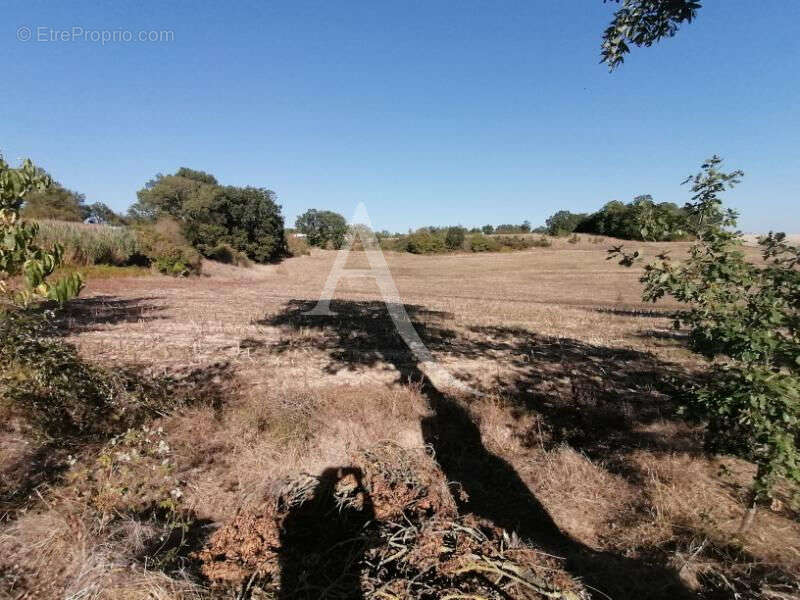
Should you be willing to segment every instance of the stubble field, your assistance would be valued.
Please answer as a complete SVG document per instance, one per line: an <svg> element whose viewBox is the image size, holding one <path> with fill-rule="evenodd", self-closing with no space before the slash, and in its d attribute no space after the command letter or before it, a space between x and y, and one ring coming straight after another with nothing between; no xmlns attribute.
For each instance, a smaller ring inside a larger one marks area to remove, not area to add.
<svg viewBox="0 0 800 600"><path fill-rule="evenodd" d="M198 546L241 513L257 509L279 482L306 474L316 476L350 464L354 451L384 445L428 453L444 474L460 515L469 515L518 535L554 559L598 598L689 597L791 597L800 565L800 529L788 498L759 513L753 527L739 535L752 468L742 461L705 454L699 429L677 414L679 384L702 374L703 365L685 350L682 335L671 328L670 304L643 305L637 269L625 269L606 259L607 241L585 239L576 245L558 240L553 247L505 254L426 256L386 253L389 268L414 326L440 365L480 395L439 388L396 333L373 279L350 277L338 284L331 318L304 315L317 301L336 254L324 251L248 270L208 263L203 278L147 277L90 281L87 290L62 319L69 338L86 358L108 366L135 365L144 372L195 378L213 391L214 401L165 414L158 422L174 455L183 503L205 525ZM206 584L185 573L165 575L135 563L136 526L116 530L116 542L77 516L47 494L59 495L59 479L43 482L42 500L6 522L0 542L6 560L25 564L29 597L173 598L203 596ZM27 450L6 436L3 451L20 463ZM353 252L347 267L366 268L364 253ZM657 255L665 245L641 244L647 258ZM667 245L677 255L686 247L674 242Z"/></svg>

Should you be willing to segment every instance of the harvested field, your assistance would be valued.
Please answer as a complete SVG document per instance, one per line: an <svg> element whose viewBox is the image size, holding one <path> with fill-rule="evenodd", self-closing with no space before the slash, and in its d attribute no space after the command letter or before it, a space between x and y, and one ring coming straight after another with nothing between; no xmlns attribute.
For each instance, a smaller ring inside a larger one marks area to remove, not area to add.
<svg viewBox="0 0 800 600"><path fill-rule="evenodd" d="M104 439L73 447L69 461L51 473L23 505L11 506L0 535L0 598L580 598L788 598L800 595L800 526L788 495L758 515L751 529L738 535L753 467L742 461L705 454L698 429L679 417L675 396L681 382L701 374L703 366L684 349L682 334L671 329L668 304L642 305L636 272L606 260L605 245L585 237L580 242L505 254L422 256L387 253L389 267L417 332L442 367L481 394L472 396L439 386L398 336L373 279L353 276L339 283L330 317L310 316L336 255L325 251L247 270L208 262L199 278L140 277L89 281L88 289L60 320L62 334L93 362L139 368L144 377L166 375L204 382L202 399L152 420L144 438L117 441L112 452ZM181 504L180 527L151 513L111 510L99 519L74 484L88 476L100 490L125 488L125 479L98 480L96 459L126 449L128 443L156 467L167 460L165 494ZM1 434L4 464L35 462L36 454L9 425ZM158 565L141 558L156 535L175 552ZM677 256L686 244L637 244L651 257L668 248ZM347 268L367 268L364 253L352 253ZM142 449L163 442L163 454Z"/></svg>

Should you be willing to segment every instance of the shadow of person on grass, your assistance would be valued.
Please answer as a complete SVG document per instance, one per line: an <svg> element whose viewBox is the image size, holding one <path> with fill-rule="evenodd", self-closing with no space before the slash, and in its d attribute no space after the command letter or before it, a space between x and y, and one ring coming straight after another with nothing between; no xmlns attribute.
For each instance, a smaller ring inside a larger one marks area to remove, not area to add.
<svg viewBox="0 0 800 600"><path fill-rule="evenodd" d="M360 572L363 557L368 542L364 527L375 518L370 498L363 486L361 470L353 467L326 468L320 476L312 498L291 508L283 523L280 535L280 600L316 600L320 598L355 600L363 598L360 582Z"/></svg>
<svg viewBox="0 0 800 600"><path fill-rule="evenodd" d="M479 428L463 399L443 393L432 384L396 331L383 302L334 301L331 306L334 316L312 316L304 314L315 306L315 301L294 300L281 313L258 323L267 325L319 330L325 334L311 341L329 354L328 371L389 362L397 371L402 382L419 382L433 414L421 422L424 441L434 449L436 459L449 481L459 486L466 493L458 500L461 513L472 513L518 535L548 553L563 557L570 572L581 580L600 597L627 598L687 598L692 596L670 567L593 550L562 531L509 462L485 448ZM480 357L493 348L493 342L463 340L451 329L427 322L437 318L448 323L447 315L415 306L405 306L421 338L431 350L441 349L465 357ZM278 353L292 347L290 342L274 347ZM309 337L303 337L303 345L309 344Z"/></svg>

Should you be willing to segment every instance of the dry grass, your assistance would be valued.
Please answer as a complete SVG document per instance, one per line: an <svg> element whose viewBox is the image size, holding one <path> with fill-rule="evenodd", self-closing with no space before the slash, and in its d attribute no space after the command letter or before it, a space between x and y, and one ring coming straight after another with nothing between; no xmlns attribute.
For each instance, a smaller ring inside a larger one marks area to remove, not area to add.
<svg viewBox="0 0 800 600"><path fill-rule="evenodd" d="M724 580L745 597L788 597L798 591L790 586L800 571L800 527L787 502L762 511L747 534L737 536L751 469L745 463L704 455L697 430L676 417L665 376L688 377L700 367L670 329L669 305L642 305L636 273L605 260L606 245L583 235L576 245L557 239L552 247L507 254L423 256L387 252L388 263L413 322L435 356L450 372L485 393L481 398L456 398L436 389L394 333L372 278L347 278L336 291L338 318L314 320L301 314L314 305L333 262L334 253L316 250L280 264L243 269L217 264L204 265L204 277L183 280L158 277L94 280L66 318L71 338L85 356L105 364L136 363L155 373L224 364L226 392L218 405L186 408L160 419L174 453L188 508L213 528L230 522L239 511L256 509L281 481L307 473L318 475L332 465L346 465L356 450L388 441L408 449L432 448L463 514L472 514L519 533L545 551L565 556L569 572L616 598L677 597L702 589L727 598ZM30 512L5 526L0 541L0 564L21 565L20 585L37 591L31 597L189 598L205 592L187 581L193 574L140 571L134 525L100 529L56 483L31 502ZM650 257L667 247L679 255L686 244L637 244ZM347 267L366 268L364 255L354 252ZM2 451L25 455L23 448L3 440ZM0 569L0 583L13 577Z"/></svg>

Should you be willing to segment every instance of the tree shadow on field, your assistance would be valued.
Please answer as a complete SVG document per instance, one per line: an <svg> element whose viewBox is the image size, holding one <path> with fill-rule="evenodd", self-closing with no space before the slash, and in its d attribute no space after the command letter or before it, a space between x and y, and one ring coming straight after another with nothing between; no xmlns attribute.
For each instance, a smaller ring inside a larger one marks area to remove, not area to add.
<svg viewBox="0 0 800 600"><path fill-rule="evenodd" d="M510 464L484 446L479 427L465 402L435 388L397 332L383 302L332 301L333 316L304 315L315 306L316 301L293 300L281 313L258 322L265 325L316 330L322 334L314 338L283 342L273 348L280 353L310 343L329 354L329 372L387 363L398 372L400 382L419 382L433 412L420 423L425 442L431 446L446 477L467 494L455 494L461 513L472 513L517 534L551 554L565 557L567 568L589 586L615 598L682 598L691 596L672 568L591 549L563 532ZM506 390L516 411L534 411L561 423L551 426L557 438L561 429L578 429L561 439L576 441L580 447L602 449L604 442L592 432L598 424L583 419L572 401L560 399L565 390L552 385L551 378L568 373L573 386L597 386L599 398L606 388L629 388L629 395L652 398L653 377L662 376L669 367L647 354L594 346L573 340L543 338L526 331L495 327L472 328L459 333L450 326L452 315L407 304L406 309L419 335L430 350L466 359L492 358L509 362L516 376ZM614 416L604 427L617 429L619 438L634 447L669 447L668 442L646 436L630 439L634 426L663 416L664 410L646 408L643 402L630 407L628 416ZM486 385L476 377L467 382L480 389ZM591 418L616 406L599 406Z"/></svg>
<svg viewBox="0 0 800 600"><path fill-rule="evenodd" d="M122 323L135 323L163 319L167 318L156 313L166 310L165 306L153 303L161 298L155 297L122 298L115 296L104 295L73 299L59 312L56 324L57 331L61 333L77 333L93 331L104 325L112 325Z"/></svg>

